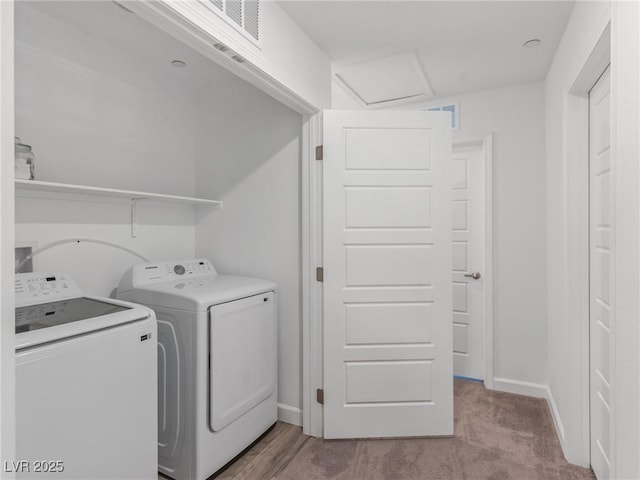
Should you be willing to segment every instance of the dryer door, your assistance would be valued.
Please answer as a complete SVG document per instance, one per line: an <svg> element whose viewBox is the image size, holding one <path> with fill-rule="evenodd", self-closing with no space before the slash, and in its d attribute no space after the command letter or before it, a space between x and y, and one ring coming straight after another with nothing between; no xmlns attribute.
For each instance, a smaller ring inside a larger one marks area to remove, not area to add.
<svg viewBox="0 0 640 480"><path fill-rule="evenodd" d="M210 307L209 312L209 348L210 352L209 391L210 400L209 413L210 428L214 431L219 431L264 400L275 393L277 368L276 359L277 329L275 296L273 292L258 295Z"/></svg>

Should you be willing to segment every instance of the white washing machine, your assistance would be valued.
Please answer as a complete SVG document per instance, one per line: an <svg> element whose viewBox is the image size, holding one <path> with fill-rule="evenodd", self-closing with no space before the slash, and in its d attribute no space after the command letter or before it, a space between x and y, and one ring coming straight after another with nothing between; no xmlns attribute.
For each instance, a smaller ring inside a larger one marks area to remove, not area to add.
<svg viewBox="0 0 640 480"><path fill-rule="evenodd" d="M269 281L241 276L219 275L207 258L185 261L138 264L125 273L118 288L118 298L146 305L155 311L158 322L158 465L161 473L177 480L205 480L240 453L277 421L277 324L276 285Z"/></svg>
<svg viewBox="0 0 640 480"><path fill-rule="evenodd" d="M15 276L16 383L16 460L4 461L4 470L14 472L18 478L103 479L157 479L157 390L156 323L153 311L145 307L107 298L85 297L70 276L63 274L26 273Z"/></svg>

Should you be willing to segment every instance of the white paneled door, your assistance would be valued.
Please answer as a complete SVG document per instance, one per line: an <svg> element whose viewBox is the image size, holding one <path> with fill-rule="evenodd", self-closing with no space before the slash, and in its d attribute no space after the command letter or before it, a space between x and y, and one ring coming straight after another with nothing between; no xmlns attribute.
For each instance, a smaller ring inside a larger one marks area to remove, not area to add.
<svg viewBox="0 0 640 480"><path fill-rule="evenodd" d="M612 297L611 293L613 265L612 213L610 146L610 88L609 71L608 68L589 93L590 135L589 147L590 169L590 391L591 465L598 479L603 480L610 478L610 467L611 453L610 442L611 386L610 364L612 339Z"/></svg>
<svg viewBox="0 0 640 480"><path fill-rule="evenodd" d="M448 116L437 112L327 111L324 115L323 205L324 261L324 437L332 438L453 435L451 243L451 136Z"/></svg>
<svg viewBox="0 0 640 480"><path fill-rule="evenodd" d="M452 261L453 303L453 368L454 374L484 380L485 372L485 291L485 214L484 209L485 173L483 144L454 146L452 160L451 182L452 194Z"/></svg>

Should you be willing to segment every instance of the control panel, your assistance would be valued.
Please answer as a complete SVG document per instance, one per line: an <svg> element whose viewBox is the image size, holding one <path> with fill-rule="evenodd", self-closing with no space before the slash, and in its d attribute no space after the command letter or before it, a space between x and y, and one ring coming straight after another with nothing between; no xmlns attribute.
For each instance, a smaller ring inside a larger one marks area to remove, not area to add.
<svg viewBox="0 0 640 480"><path fill-rule="evenodd" d="M61 300L59 301L52 301L41 305L37 304L16 309L15 317L16 327L16 333L21 333L25 331L29 331L32 323L53 319L54 320L58 317L65 316L69 307L69 302L72 300Z"/></svg>
<svg viewBox="0 0 640 480"><path fill-rule="evenodd" d="M15 276L15 302L17 307L57 301L58 300L73 298L82 296L82 292L76 283L69 275L61 273L22 273Z"/></svg>
<svg viewBox="0 0 640 480"><path fill-rule="evenodd" d="M211 262L207 259L191 259L193 260L153 263L149 263L136 265L126 274L121 283L122 288L124 283L129 284L128 287L137 287L153 283L167 282L175 280L185 280L207 276L216 276L217 273ZM125 278L130 275L130 279Z"/></svg>

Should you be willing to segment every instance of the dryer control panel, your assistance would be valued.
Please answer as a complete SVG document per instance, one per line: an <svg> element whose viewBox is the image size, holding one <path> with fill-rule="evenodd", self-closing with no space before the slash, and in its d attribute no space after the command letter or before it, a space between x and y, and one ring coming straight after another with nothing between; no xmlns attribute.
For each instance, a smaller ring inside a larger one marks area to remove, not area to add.
<svg viewBox="0 0 640 480"><path fill-rule="evenodd" d="M155 283L168 282L174 280L190 279L207 276L216 276L217 273L211 262L207 259L202 258L188 260L167 262L149 263L134 265L124 276L120 284L119 291L125 291L129 289Z"/></svg>
<svg viewBox="0 0 640 480"><path fill-rule="evenodd" d="M78 297L82 296L82 292L76 283L68 274L60 273L23 273L15 275L15 302L17 307L37 304Z"/></svg>

